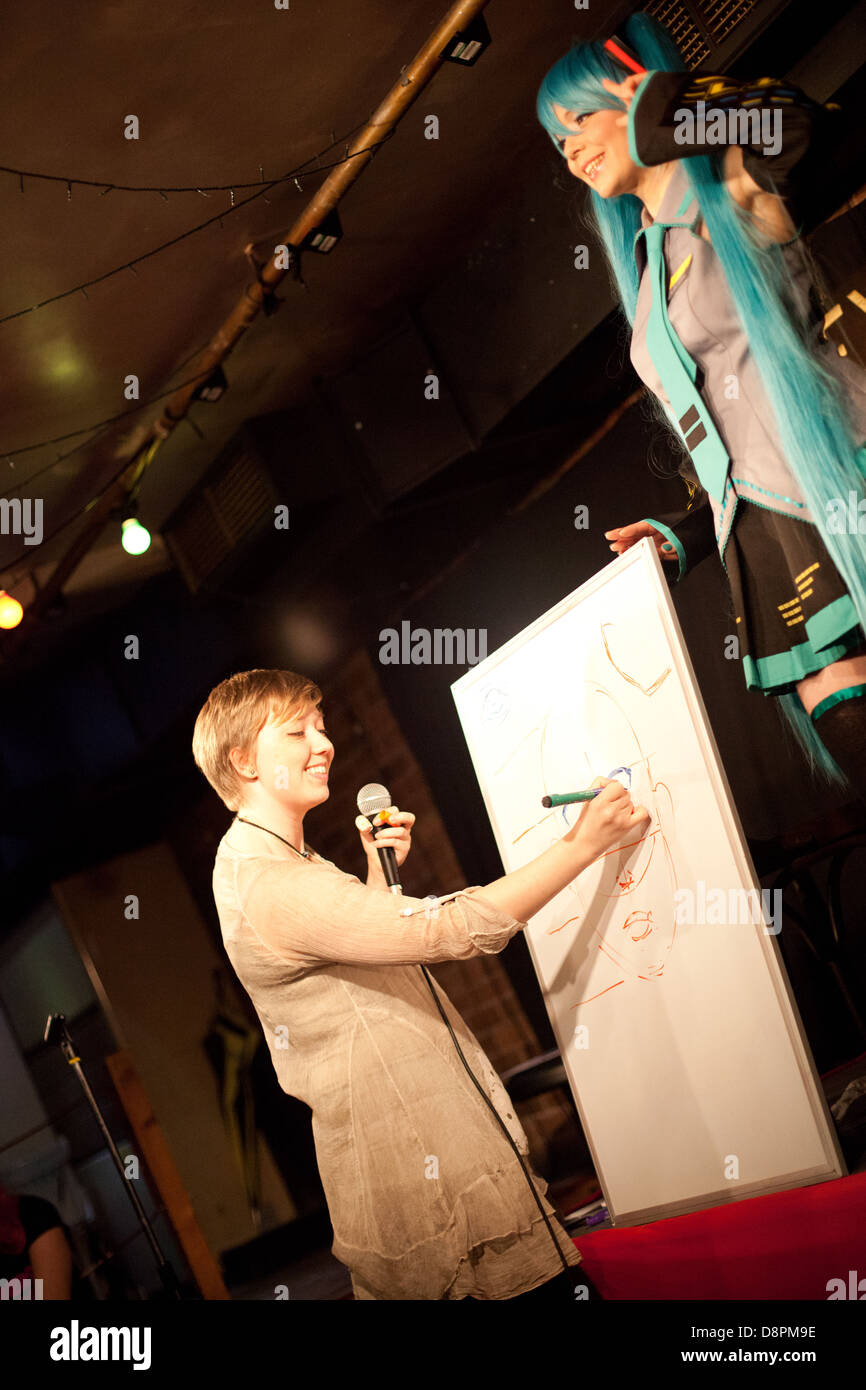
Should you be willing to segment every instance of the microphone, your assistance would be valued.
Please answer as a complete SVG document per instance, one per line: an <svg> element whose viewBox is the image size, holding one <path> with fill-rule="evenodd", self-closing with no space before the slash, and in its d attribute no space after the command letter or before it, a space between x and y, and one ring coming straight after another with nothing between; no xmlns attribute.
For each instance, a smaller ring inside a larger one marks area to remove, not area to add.
<svg viewBox="0 0 866 1390"><path fill-rule="evenodd" d="M357 807L361 814L372 821L376 814L386 810L393 804L389 791L383 785L371 783L362 787L357 796ZM397 894L402 893L395 852L390 846L384 847L376 847L384 876L391 892ZM373 826L374 837L382 827Z"/></svg>

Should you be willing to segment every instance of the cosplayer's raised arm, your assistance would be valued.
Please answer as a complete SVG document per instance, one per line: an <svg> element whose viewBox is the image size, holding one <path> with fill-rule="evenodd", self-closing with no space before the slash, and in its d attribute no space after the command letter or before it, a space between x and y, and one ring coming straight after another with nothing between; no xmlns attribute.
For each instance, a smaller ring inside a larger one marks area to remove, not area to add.
<svg viewBox="0 0 866 1390"><path fill-rule="evenodd" d="M838 106L818 104L791 83L766 77L749 83L718 75L700 76L683 72L649 71L637 88L628 110L627 130L630 156L641 168L713 152L713 148L734 144L742 146L744 169L762 190L781 196L799 233L810 231L841 205L848 192L833 155L839 143L842 114Z"/></svg>

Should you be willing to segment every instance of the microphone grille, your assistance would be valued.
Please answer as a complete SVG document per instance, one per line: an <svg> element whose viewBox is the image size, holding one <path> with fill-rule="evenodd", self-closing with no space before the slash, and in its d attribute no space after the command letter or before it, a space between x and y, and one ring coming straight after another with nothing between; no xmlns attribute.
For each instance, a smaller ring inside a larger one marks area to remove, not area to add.
<svg viewBox="0 0 866 1390"><path fill-rule="evenodd" d="M388 808L392 803L388 789L380 784L370 783L362 787L357 796L357 804L359 812L368 818Z"/></svg>

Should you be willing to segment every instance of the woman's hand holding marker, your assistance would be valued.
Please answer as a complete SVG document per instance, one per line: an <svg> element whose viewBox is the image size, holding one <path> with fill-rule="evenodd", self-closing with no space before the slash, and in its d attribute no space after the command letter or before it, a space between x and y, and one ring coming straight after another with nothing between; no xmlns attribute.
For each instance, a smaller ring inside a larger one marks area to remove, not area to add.
<svg viewBox="0 0 866 1390"><path fill-rule="evenodd" d="M478 890L480 898L507 912L522 922L526 922L603 854L625 839L636 841L642 837L650 818L644 807L634 808L628 791L619 781L598 777L592 786L601 788L598 795L586 803L577 823L536 859Z"/></svg>
<svg viewBox="0 0 866 1390"><path fill-rule="evenodd" d="M651 817L644 806L634 807L629 793L620 781L597 777L591 786L603 788L592 801L587 802L578 820L562 839L581 847L582 852L590 857L590 862L618 844L622 839L636 831L642 831Z"/></svg>

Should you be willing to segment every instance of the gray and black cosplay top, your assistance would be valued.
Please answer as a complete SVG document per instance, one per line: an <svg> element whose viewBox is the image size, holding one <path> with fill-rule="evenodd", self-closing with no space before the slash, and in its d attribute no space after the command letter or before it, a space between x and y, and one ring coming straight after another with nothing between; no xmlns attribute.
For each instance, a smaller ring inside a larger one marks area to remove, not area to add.
<svg viewBox="0 0 866 1390"><path fill-rule="evenodd" d="M771 177L800 231L782 250L791 275L793 303L809 324L815 354L844 387L859 438L866 441L866 375L822 338L823 317L799 238L842 201L823 164L816 167L816 138L831 115L794 89L764 82L757 87L738 87L727 79L652 72L638 90L629 110L629 141L633 159L644 166L678 160L655 219L642 211L642 229L635 241L639 286L630 357L637 373L665 407L684 442L701 485L686 512L649 520L676 547L679 572L665 566L673 584L715 548L728 576L746 686L777 695L793 689L797 681L856 649L865 640L853 602L826 548L782 449L774 419L720 262L711 244L700 233L700 213L680 156L707 152L705 147L688 149L672 140L673 115L710 93L718 103L720 83L728 101L772 103L774 96L785 103L785 143L777 158L744 148L744 166L763 188ZM671 357L680 343L697 369L692 392L671 403L661 379L681 389ZM654 235L662 258L645 244ZM686 462L684 476L695 476Z"/></svg>

